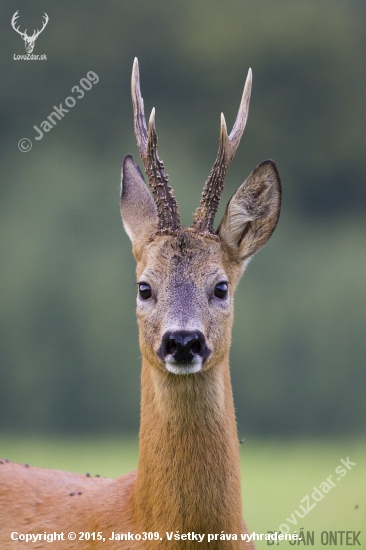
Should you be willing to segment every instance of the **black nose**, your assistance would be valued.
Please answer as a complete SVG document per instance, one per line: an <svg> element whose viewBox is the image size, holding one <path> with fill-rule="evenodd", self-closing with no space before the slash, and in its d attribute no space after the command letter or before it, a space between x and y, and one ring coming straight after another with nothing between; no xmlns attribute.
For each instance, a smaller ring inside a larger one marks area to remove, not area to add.
<svg viewBox="0 0 366 550"><path fill-rule="evenodd" d="M206 344L204 335L199 331L183 331L166 332L163 336L161 345L158 351L159 357L164 360L169 355L178 363L190 363L196 358L201 358L202 362L207 358L210 352Z"/></svg>

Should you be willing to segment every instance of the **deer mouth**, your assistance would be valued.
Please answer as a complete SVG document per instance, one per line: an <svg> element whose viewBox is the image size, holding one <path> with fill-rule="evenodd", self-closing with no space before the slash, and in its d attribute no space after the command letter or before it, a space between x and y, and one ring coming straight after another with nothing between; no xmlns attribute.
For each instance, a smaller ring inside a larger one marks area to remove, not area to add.
<svg viewBox="0 0 366 550"><path fill-rule="evenodd" d="M174 361L165 360L165 366L168 371L174 374L182 375L183 374L193 374L201 371L202 367L202 360L195 360L189 363L178 363Z"/></svg>

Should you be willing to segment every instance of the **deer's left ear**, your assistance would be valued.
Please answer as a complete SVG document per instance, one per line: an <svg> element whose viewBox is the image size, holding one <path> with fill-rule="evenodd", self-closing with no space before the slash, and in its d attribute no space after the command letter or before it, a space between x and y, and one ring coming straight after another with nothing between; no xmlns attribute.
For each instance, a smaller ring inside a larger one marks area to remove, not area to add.
<svg viewBox="0 0 366 550"><path fill-rule="evenodd" d="M258 251L266 243L276 227L279 217L281 202L281 185L279 176L274 161L268 160L260 163L240 187L229 201L223 218L217 231L221 241L229 251L230 255L238 261L244 261Z"/></svg>
<svg viewBox="0 0 366 550"><path fill-rule="evenodd" d="M149 236L158 229L158 216L156 207L152 196L146 185L142 174L139 168L135 163L131 155L126 155L123 160L122 165L122 176L120 206L123 224L126 231L131 240L133 247L133 252L137 261L140 259L142 249Z"/></svg>

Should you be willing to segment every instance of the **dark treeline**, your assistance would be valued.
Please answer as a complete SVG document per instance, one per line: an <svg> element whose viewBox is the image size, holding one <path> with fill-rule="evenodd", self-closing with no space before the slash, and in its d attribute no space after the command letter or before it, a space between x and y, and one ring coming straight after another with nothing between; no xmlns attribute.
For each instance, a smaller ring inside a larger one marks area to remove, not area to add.
<svg viewBox="0 0 366 550"><path fill-rule="evenodd" d="M230 128L235 118L248 68L253 70L253 91L247 128L229 173L217 223L230 196L258 163L267 158L275 158L283 183L284 201L279 227L268 245L251 263L236 296L236 312L231 359L235 399L240 433L283 435L363 433L366 420L365 379L366 335L365 181L366 11L364 2L333 0L234 0L99 2L86 0L55 2L18 0L0 6L1 43L0 130L1 183L0 188L0 431L4 433L35 432L137 432L139 417L139 353L134 309L135 291L134 263L128 238L123 232L118 209L119 167L124 153L138 154L133 132L130 81L133 58L139 57L142 89L147 114L155 107L160 151L176 193L184 223L188 225L217 152L221 110ZM100 78L39 141L34 139L41 124L72 92L90 70ZM47 61L14 60L13 55L26 54L22 37L13 30L9 22L18 9L20 30L40 28L45 11L50 21L35 43L34 54L47 54ZM22 137L33 141L32 151L20 153L16 144Z"/></svg>

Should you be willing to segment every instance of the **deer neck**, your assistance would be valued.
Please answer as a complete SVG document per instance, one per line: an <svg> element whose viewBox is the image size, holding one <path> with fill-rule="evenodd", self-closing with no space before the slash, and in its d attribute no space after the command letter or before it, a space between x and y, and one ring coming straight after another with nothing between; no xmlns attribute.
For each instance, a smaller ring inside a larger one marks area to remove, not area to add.
<svg viewBox="0 0 366 550"><path fill-rule="evenodd" d="M238 443L228 360L207 372L194 375L175 375L158 371L143 359L140 441L140 453L134 500L137 522L146 531L189 531L217 533L221 531L237 533L242 532L239 456Z"/></svg>

